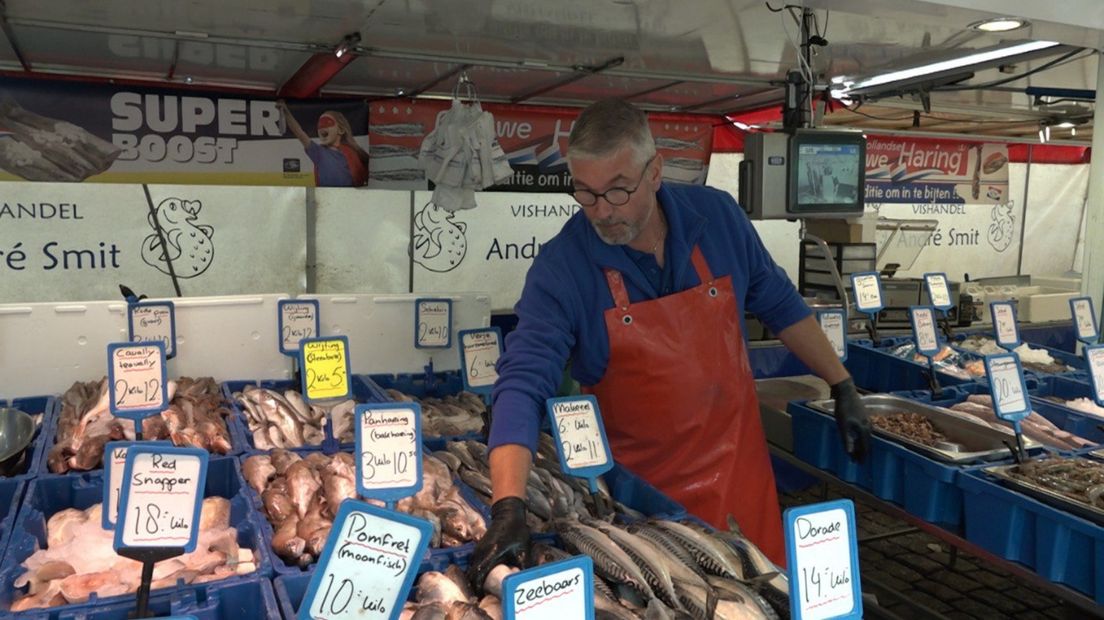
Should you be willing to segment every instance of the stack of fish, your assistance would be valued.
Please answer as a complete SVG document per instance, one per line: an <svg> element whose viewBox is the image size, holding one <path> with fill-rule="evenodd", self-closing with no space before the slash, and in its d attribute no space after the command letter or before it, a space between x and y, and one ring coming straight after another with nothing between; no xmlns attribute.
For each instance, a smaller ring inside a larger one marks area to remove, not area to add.
<svg viewBox="0 0 1104 620"><path fill-rule="evenodd" d="M1096 445L1096 443L1059 428L1037 412L1033 411L1021 421L1021 429L1025 436L1043 445L1062 450L1078 449ZM951 410L974 417L993 427L1005 430L1009 430L1009 424L997 418L993 409L992 396L985 394L967 396L967 401L951 406Z"/></svg>
<svg viewBox="0 0 1104 620"><path fill-rule="evenodd" d="M1044 349L1033 347L1025 342L1013 350L1019 356L1023 369L1046 374L1056 374L1072 372L1074 369L1057 360ZM999 346L993 338L982 335L973 335L962 341L957 345L963 349L975 352L981 355L991 355L1004 353L1007 351Z"/></svg>
<svg viewBox="0 0 1104 620"><path fill-rule="evenodd" d="M85 602L93 592L100 598L135 593L140 583L142 563L116 555L113 546L114 531L102 529L100 503L86 510L67 509L54 514L47 522L47 547L35 552L21 564L27 570L13 583L16 588L29 587L28 594L12 603L11 611L15 611ZM256 572L252 550L239 548L237 530L230 526L230 500L213 496L203 501L199 526L200 530L196 551L157 563L152 582L153 589L176 586L180 583L200 583Z"/></svg>
<svg viewBox="0 0 1104 620"><path fill-rule="evenodd" d="M944 345L940 351L931 359L938 371L958 378L970 380L979 377L985 376L984 360L978 359L963 359L961 355L949 346ZM927 365L927 357L916 353L915 343L906 343L893 348L890 353L898 357Z"/></svg>
<svg viewBox="0 0 1104 620"><path fill-rule="evenodd" d="M288 563L305 567L315 562L321 553L336 513L343 500L356 497L355 462L352 454L341 452L329 456L319 453L310 453L305 457L277 448L268 455L254 455L245 459L242 466L247 483L260 495L265 514L274 529L272 545L275 552ZM446 466L435 458L427 456L423 460L423 487L415 496L398 501L396 507L399 511L425 519L434 526L431 547L451 547L478 540L486 533L486 525L482 516L463 499Z"/></svg>
<svg viewBox="0 0 1104 620"><path fill-rule="evenodd" d="M333 435L342 443L353 443L355 431L353 425L355 401L347 400L308 405L300 393L290 389L283 392L254 386L246 386L241 392L234 395L236 401L244 407L243 414L256 449L266 450L276 448L291 448L320 445L325 437L324 427L328 416L333 420Z"/></svg>
<svg viewBox="0 0 1104 620"><path fill-rule="evenodd" d="M496 572L497 579L492 583L491 577L488 578L488 594L479 599L474 594L462 570L457 565L450 565L444 572L430 571L420 575L415 588L413 601L406 603L400 615L400 620L502 620L503 616L501 601L501 572Z"/></svg>
<svg viewBox="0 0 1104 620"><path fill-rule="evenodd" d="M486 406L480 397L470 392L462 391L456 395L448 395L442 398L425 397L420 399L393 389L386 389L388 396L396 402L419 402L422 412L421 420L423 437L440 437L457 436L472 433L479 433L483 431Z"/></svg>
<svg viewBox="0 0 1104 620"><path fill-rule="evenodd" d="M1100 407L1092 399L1085 397L1065 401L1059 399L1060 404L1095 418L1104 419L1104 407Z"/></svg>
<svg viewBox="0 0 1104 620"><path fill-rule="evenodd" d="M101 466L105 443L116 440L135 440L134 422L112 416L109 410L109 389L105 378L98 382L76 383L62 396L62 408L57 424L56 441L47 458L48 467L52 473L64 473L71 470L90 470ZM195 379L183 377L175 381L169 381L167 387L170 404L160 415L151 416L142 421L142 437L148 440L170 440L177 446L198 447L217 454L228 454L231 450L231 442L225 419L231 412L224 402L219 385L210 377Z"/></svg>
<svg viewBox="0 0 1104 620"><path fill-rule="evenodd" d="M578 478L565 476L560 467L553 440L548 434L542 434L537 454L529 474L526 495L529 512L529 525L535 531L552 531L552 520L559 518L596 518L606 513L606 507L612 507L616 513L628 519L643 519L644 515L612 499L603 480L599 479L598 498L592 497L585 482ZM474 441L450 441L443 451L434 452L433 456L443 462L487 504L491 503L492 493L489 470L487 445ZM601 502L601 510L596 502Z"/></svg>

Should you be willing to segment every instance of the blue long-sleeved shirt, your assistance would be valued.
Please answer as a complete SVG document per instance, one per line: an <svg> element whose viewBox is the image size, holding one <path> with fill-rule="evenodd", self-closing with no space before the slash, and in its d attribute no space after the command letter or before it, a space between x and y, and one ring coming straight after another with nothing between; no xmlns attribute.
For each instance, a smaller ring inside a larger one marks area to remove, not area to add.
<svg viewBox="0 0 1104 620"><path fill-rule="evenodd" d="M583 213L576 213L553 239L543 245L528 273L521 297L514 308L519 320L516 329L507 336L505 350L497 366L499 377L493 392L494 414L488 445L519 444L536 450L545 400L555 394L567 359L572 358L572 376L582 385L594 385L602 379L611 353L603 313L614 305L603 270L606 266L622 273L631 304L660 297L651 281L622 246L608 245L600 239ZM708 187L664 183L657 194L668 223L665 270L670 268L676 293L701 284L690 260L692 247L698 244L714 276L731 275L739 307L757 315L775 334L810 315L810 311L784 272L773 261L746 215L728 193Z"/></svg>

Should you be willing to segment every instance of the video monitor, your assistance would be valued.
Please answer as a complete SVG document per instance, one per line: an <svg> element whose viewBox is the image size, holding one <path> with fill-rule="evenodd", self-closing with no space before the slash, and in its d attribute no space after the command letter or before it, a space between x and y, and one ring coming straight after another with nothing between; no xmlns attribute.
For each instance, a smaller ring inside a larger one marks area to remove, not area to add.
<svg viewBox="0 0 1104 620"><path fill-rule="evenodd" d="M862 214L864 206L865 157L865 138L861 133L818 130L798 130L790 139L788 210L792 215L825 213Z"/></svg>

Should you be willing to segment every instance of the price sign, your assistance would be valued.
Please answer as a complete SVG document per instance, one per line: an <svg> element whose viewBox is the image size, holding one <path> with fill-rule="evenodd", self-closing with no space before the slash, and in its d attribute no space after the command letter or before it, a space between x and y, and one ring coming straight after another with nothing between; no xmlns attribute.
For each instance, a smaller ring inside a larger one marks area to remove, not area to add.
<svg viewBox="0 0 1104 620"><path fill-rule="evenodd" d="M988 377L996 415L1002 419L1011 422L1015 422L1023 419L1031 413L1031 409L1027 394L1027 390L1019 357L1013 353L985 356L985 366Z"/></svg>
<svg viewBox="0 0 1104 620"><path fill-rule="evenodd" d="M919 353L930 358L938 354L941 348L936 328L934 312L933 308L926 306L914 306L909 309L916 349Z"/></svg>
<svg viewBox="0 0 1104 620"><path fill-rule="evenodd" d="M1097 342L1099 338L1099 333L1094 309L1091 297L1078 297L1070 300L1071 312L1078 340L1087 344L1092 344Z"/></svg>
<svg viewBox="0 0 1104 620"><path fill-rule="evenodd" d="M822 330L841 361L846 361L847 357L847 345L846 322L843 310L823 310L817 312L818 321Z"/></svg>
<svg viewBox="0 0 1104 620"><path fill-rule="evenodd" d="M160 342L164 345L167 359L172 359L176 353L175 311L173 302L169 301L159 302L140 302L128 305L128 333L130 342Z"/></svg>
<svg viewBox="0 0 1104 620"><path fill-rule="evenodd" d="M947 278L945 274L941 273L926 273L923 277L931 305L935 308L944 312L954 307L952 301Z"/></svg>
<svg viewBox="0 0 1104 620"><path fill-rule="evenodd" d="M342 336L321 338L305 339L300 340L299 360L302 371L302 393L308 402L333 399L346 399L351 397L350 377L350 368L348 354L348 339Z"/></svg>
<svg viewBox="0 0 1104 620"><path fill-rule="evenodd" d="M300 344L303 339L320 337L320 319L319 304L317 300L279 300L278 305L278 324L280 336L279 349L281 353L293 356L297 354L300 348Z"/></svg>
<svg viewBox="0 0 1104 620"><path fill-rule="evenodd" d="M399 617L433 530L429 523L421 519L375 507L364 502L349 499L342 502L298 613L298 620L395 620Z"/></svg>
<svg viewBox="0 0 1104 620"><path fill-rule="evenodd" d="M399 402L395 403L378 403L358 405L355 410L355 430L357 490L362 497L391 501L416 494L422 487L421 408L418 403Z"/></svg>
<svg viewBox="0 0 1104 620"><path fill-rule="evenodd" d="M863 612L853 503L847 499L787 509L784 514L786 549L790 578L790 594L791 612L793 620L862 619Z"/></svg>
<svg viewBox="0 0 1104 620"><path fill-rule="evenodd" d="M182 547L186 554L194 550L198 540L201 504L204 494L209 454L205 449L136 444L129 448L124 469L118 521L115 529L114 548L165 547Z"/></svg>
<svg viewBox="0 0 1104 620"><path fill-rule="evenodd" d="M436 299L422 298L415 301L415 348L447 348L451 346L452 315L452 303L450 299Z"/></svg>
<svg viewBox="0 0 1104 620"><path fill-rule="evenodd" d="M497 362L502 352L502 344L501 331L496 327L459 331L462 364L465 389L480 394L489 394L498 376L496 368Z"/></svg>
<svg viewBox="0 0 1104 620"><path fill-rule="evenodd" d="M593 560L587 556L579 556L542 565L538 567L511 574L505 577L502 584L504 617L521 620L562 620L567 618L585 620L594 620L593 593Z"/></svg>
<svg viewBox="0 0 1104 620"><path fill-rule="evenodd" d="M875 314L884 308L883 298L881 288L879 275L875 272L853 273L851 277L856 306L859 311L869 314Z"/></svg>
<svg viewBox="0 0 1104 620"><path fill-rule="evenodd" d="M1104 344L1085 347L1084 352L1088 365L1093 391L1094 399L1098 405L1104 406Z"/></svg>
<svg viewBox="0 0 1104 620"><path fill-rule="evenodd" d="M108 442L105 446L103 461L104 472L103 476L106 483L103 490L103 508L101 512L101 521L103 529L108 530L114 529L122 487L123 476L129 447L138 444L128 441ZM148 441L140 445L148 445L172 446L172 442L164 441Z"/></svg>
<svg viewBox="0 0 1104 620"><path fill-rule="evenodd" d="M109 409L113 415L133 420L140 420L151 415L158 414L169 405L165 364L165 350L162 342L145 342L141 343L114 343L107 345L108 367Z"/></svg>
<svg viewBox="0 0 1104 620"><path fill-rule="evenodd" d="M991 315L994 327L997 344L1005 349L1012 350L1021 345L1017 324L1017 320L1014 306L1007 302L992 302L990 305Z"/></svg>
<svg viewBox="0 0 1104 620"><path fill-rule="evenodd" d="M546 404L556 442L559 448L561 468L570 475L586 478L595 478L612 468L611 454L596 398L591 395L550 398Z"/></svg>

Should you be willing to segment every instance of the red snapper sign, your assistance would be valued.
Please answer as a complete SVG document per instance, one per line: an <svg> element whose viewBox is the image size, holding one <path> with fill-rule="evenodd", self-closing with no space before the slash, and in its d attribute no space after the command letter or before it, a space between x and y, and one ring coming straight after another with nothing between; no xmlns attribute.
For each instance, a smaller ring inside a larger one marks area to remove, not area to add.
<svg viewBox="0 0 1104 620"><path fill-rule="evenodd" d="M865 195L867 203L948 204L1002 204L1008 201L1008 152L1006 144L883 137L870 137L867 142Z"/></svg>

